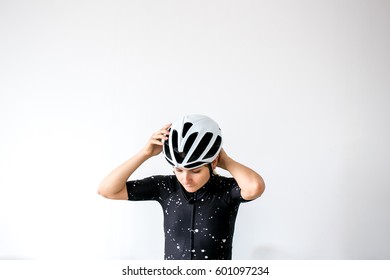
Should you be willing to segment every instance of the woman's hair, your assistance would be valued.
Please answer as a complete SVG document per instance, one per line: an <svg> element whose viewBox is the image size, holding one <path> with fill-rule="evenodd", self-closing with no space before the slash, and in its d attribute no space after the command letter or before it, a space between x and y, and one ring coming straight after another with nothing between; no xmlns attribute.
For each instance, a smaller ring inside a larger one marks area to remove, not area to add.
<svg viewBox="0 0 390 280"><path fill-rule="evenodd" d="M210 164L207 164L208 170L209 168L210 176L212 176L217 175L217 171L216 173L215 169L212 168L212 163L208 163Z"/></svg>

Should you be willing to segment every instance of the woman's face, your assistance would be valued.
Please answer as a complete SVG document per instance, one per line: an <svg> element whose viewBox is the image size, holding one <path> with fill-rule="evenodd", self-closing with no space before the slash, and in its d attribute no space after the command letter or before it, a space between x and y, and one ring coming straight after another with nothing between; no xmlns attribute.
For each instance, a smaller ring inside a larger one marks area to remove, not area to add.
<svg viewBox="0 0 390 280"><path fill-rule="evenodd" d="M203 166L189 170L177 168L174 168L174 172L178 180L188 193L189 192L195 192L205 185L210 178L210 171L207 165L203 165Z"/></svg>

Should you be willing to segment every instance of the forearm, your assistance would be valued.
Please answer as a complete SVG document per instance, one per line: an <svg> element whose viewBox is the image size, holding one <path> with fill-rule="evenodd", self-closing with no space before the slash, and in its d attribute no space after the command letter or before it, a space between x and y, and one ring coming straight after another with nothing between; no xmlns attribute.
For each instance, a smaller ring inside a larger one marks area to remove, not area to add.
<svg viewBox="0 0 390 280"><path fill-rule="evenodd" d="M128 197L126 187L126 183L129 178L140 165L150 158L157 155L161 153L163 144L163 140L164 141L168 139L169 131L170 124L167 124L151 136L148 142L145 147L132 157L121 165L115 169L103 180L99 186L98 191L99 194L107 198L116 199L127 199Z"/></svg>
<svg viewBox="0 0 390 280"><path fill-rule="evenodd" d="M125 198L123 197L116 197L119 193L124 192L125 186L126 188L126 183L129 178L139 166L149 158L148 156L143 153L143 151L139 152L125 162L112 171L108 176L106 176L100 184L98 189L98 193L103 196L109 198Z"/></svg>
<svg viewBox="0 0 390 280"><path fill-rule="evenodd" d="M225 157L222 168L226 169L234 178L237 182L241 190L241 194L244 199L248 200L252 200L258 198L263 193L265 188L265 184L263 179L258 173L246 166L236 161L229 157Z"/></svg>

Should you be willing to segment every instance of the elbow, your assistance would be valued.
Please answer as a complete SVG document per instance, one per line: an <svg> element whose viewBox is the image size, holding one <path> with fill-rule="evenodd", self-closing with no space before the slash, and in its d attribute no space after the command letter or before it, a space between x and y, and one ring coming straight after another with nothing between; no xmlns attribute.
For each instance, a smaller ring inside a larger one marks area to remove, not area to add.
<svg viewBox="0 0 390 280"><path fill-rule="evenodd" d="M98 195L100 195L105 198L110 198L109 195L109 193L104 189L106 189L104 185L102 184L101 183L98 187L97 192Z"/></svg>
<svg viewBox="0 0 390 280"><path fill-rule="evenodd" d="M258 198L259 197L264 193L265 189L265 184L263 180L262 181L259 185L258 183L256 194Z"/></svg>
<svg viewBox="0 0 390 280"><path fill-rule="evenodd" d="M260 197L263 193L265 190L265 183L262 177L260 177L260 178L257 189L258 193L258 197Z"/></svg>
<svg viewBox="0 0 390 280"><path fill-rule="evenodd" d="M112 194L109 193L101 190L99 189L98 188L97 194L103 197L103 198L112 199L113 199L113 198Z"/></svg>
<svg viewBox="0 0 390 280"><path fill-rule="evenodd" d="M103 193L105 192L102 192L99 188L97 191L97 194L103 197L107 198L107 196Z"/></svg>
<svg viewBox="0 0 390 280"><path fill-rule="evenodd" d="M126 185L120 188L118 187L113 188L113 186L104 184L102 182L98 188L97 193L103 197L108 199L121 200L127 200L128 198L127 192ZM119 190L115 192L116 189L120 189Z"/></svg>
<svg viewBox="0 0 390 280"><path fill-rule="evenodd" d="M264 183L260 183L258 184L257 184L252 193L252 200L260 197L263 193L265 189L265 185Z"/></svg>
<svg viewBox="0 0 390 280"><path fill-rule="evenodd" d="M246 191L242 193L242 197L246 200L253 200L259 198L263 193L265 189L265 184L263 180L261 179L252 184L252 187L250 188Z"/></svg>
<svg viewBox="0 0 390 280"><path fill-rule="evenodd" d="M104 195L100 189L101 188L98 188L97 193L99 195L103 196L104 198Z"/></svg>

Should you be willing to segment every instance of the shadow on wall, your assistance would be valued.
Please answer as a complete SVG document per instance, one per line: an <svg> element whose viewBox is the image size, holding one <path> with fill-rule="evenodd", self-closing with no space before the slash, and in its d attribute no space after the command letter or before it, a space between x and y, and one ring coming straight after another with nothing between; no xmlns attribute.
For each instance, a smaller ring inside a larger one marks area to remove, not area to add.
<svg viewBox="0 0 390 280"><path fill-rule="evenodd" d="M22 256L16 255L0 255L0 261L7 260L33 260L32 258L23 256L21 255Z"/></svg>
<svg viewBox="0 0 390 280"><path fill-rule="evenodd" d="M258 246L254 248L251 254L251 259L259 259L278 260L290 260L295 259L297 258L293 256L282 250L281 250L275 246L270 245L268 246Z"/></svg>

